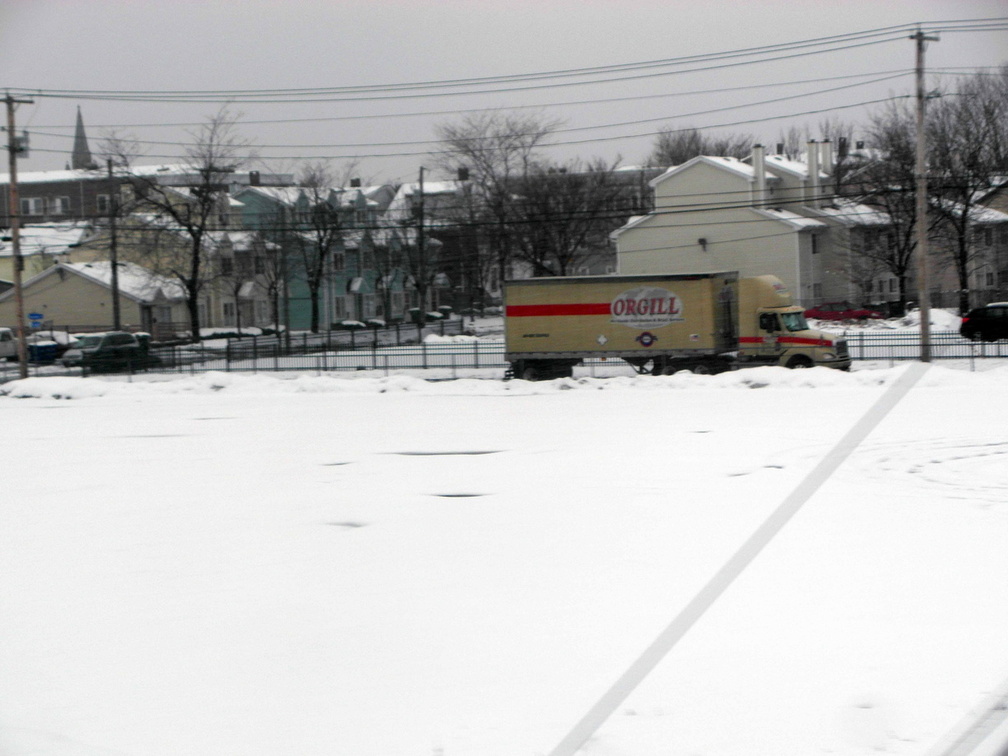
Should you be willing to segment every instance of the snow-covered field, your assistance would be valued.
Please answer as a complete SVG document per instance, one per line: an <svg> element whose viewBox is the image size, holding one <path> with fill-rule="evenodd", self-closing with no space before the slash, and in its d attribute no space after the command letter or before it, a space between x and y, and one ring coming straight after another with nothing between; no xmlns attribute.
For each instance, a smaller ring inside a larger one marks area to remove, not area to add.
<svg viewBox="0 0 1008 756"><path fill-rule="evenodd" d="M255 376L217 373L155 380L36 378L0 386L0 413L7 443L0 499L0 753L4 756L303 756L511 756L547 754L737 548L906 369L858 365L854 372L761 368L714 376L580 378L536 384L483 379L431 382L405 375ZM595 734L583 753L610 756L681 755L932 754L1008 677L1008 366L987 363L983 372L934 366Z"/></svg>

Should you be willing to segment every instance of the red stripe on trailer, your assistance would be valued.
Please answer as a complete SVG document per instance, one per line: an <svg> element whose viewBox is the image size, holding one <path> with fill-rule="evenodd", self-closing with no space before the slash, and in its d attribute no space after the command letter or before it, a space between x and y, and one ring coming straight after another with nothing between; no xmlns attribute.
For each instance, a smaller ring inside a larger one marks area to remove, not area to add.
<svg viewBox="0 0 1008 756"><path fill-rule="evenodd" d="M779 337L778 341L783 344L787 344L807 346L820 346L825 347L832 346L833 342L829 340L801 337Z"/></svg>
<svg viewBox="0 0 1008 756"><path fill-rule="evenodd" d="M568 304L518 305L509 305L506 309L506 317L513 317L573 316L594 315L610 315L610 303L572 303Z"/></svg>

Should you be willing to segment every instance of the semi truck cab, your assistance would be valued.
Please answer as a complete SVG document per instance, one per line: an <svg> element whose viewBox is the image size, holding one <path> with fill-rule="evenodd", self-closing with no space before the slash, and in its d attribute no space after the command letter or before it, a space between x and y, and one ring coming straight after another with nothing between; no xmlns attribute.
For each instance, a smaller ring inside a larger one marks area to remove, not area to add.
<svg viewBox="0 0 1008 756"><path fill-rule="evenodd" d="M773 276L759 276L740 280L740 320L739 363L779 365L791 368L825 366L849 371L851 362L846 342L842 336L810 329L805 318L803 309L793 304L790 292Z"/></svg>

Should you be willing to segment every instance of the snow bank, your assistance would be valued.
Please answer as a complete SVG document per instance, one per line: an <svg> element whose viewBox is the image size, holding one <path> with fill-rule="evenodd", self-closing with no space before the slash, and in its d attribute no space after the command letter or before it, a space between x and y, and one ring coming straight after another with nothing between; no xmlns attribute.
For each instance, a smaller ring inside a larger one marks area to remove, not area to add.
<svg viewBox="0 0 1008 756"><path fill-rule="evenodd" d="M876 388L888 385L906 369L906 365L891 368L845 372L823 368L792 370L779 367L761 367L707 376L682 373L670 376L627 376L604 378L581 377L535 382L471 378L433 381L406 375L361 377L357 374L338 374L282 376L211 372L190 376L150 376L143 380L126 381L106 378L39 377L13 381L0 386L0 397L51 399L83 399L110 395L201 394L224 392L235 394L351 393L364 394L405 392L434 395L526 395L551 394L563 391L640 391L754 389ZM989 385L1000 392L1008 381L1008 367L999 367L980 374L933 365L921 386L960 386L970 391Z"/></svg>

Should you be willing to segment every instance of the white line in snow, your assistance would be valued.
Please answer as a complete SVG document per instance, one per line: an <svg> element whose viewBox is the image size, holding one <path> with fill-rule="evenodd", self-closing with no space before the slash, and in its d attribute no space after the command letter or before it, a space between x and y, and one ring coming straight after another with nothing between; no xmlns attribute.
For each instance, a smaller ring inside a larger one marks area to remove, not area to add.
<svg viewBox="0 0 1008 756"><path fill-rule="evenodd" d="M792 492L754 532L658 636L575 725L548 756L573 756L611 715L756 557L802 506L832 475L836 470L916 384L928 368L928 363L913 363L864 414Z"/></svg>

